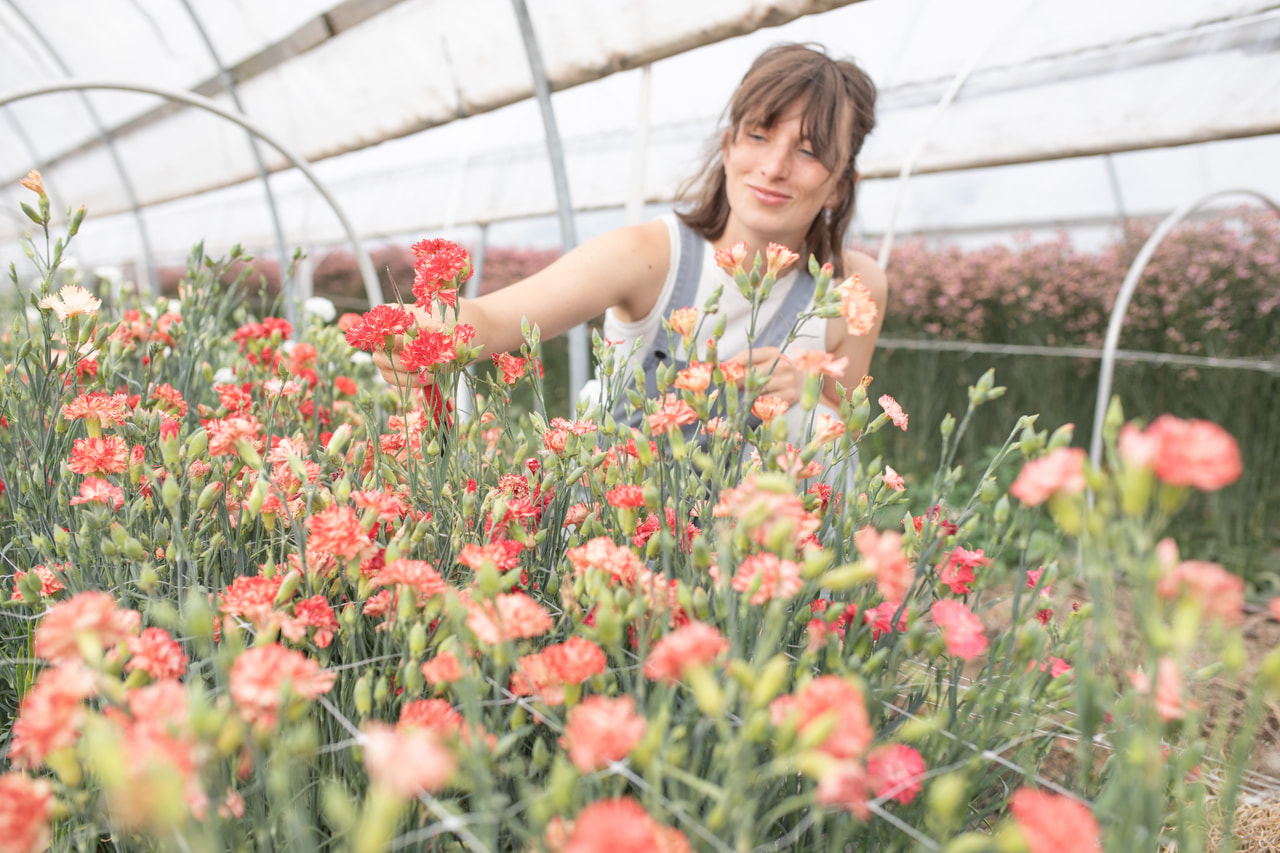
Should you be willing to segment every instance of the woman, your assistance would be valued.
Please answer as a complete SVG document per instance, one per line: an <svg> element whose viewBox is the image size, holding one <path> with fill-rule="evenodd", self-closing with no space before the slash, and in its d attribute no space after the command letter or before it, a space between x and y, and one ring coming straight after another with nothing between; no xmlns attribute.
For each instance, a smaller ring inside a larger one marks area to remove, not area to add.
<svg viewBox="0 0 1280 853"><path fill-rule="evenodd" d="M702 174L693 180L688 211L604 234L571 251L540 272L495 293L459 303L460 322L472 325L483 355L517 349L522 344L521 320L537 325L546 339L605 312L605 338L621 340L624 353L637 338L649 343L660 333L662 318L681 305L669 304L681 276L691 277L697 296L683 304L700 308L718 284L726 284L720 310L729 320L717 350L769 374L764 392L794 405L800 400L804 374L787 358L804 349L825 351L844 362L841 384L852 391L867 372L888 297L885 276L872 259L857 252L841 252L841 240L854 213L855 158L874 123L875 86L854 63L832 60L820 51L804 45L782 45L768 50L753 63L727 107L727 125ZM802 277L809 254L834 266L836 280L858 275L877 306L877 318L869 334L851 335L844 319L812 318L783 356L777 345L758 345L747 353L749 308L726 273L715 265L713 252L744 243L748 260L777 243L805 259L780 279L763 310L759 320L766 323ZM397 357L377 352L374 359L387 381L416 386L418 377L400 367ZM840 403L832 382L822 391L822 403L837 409ZM682 257L689 266L690 247L703 255L692 271L680 271ZM440 324L418 311L419 326Z"/></svg>

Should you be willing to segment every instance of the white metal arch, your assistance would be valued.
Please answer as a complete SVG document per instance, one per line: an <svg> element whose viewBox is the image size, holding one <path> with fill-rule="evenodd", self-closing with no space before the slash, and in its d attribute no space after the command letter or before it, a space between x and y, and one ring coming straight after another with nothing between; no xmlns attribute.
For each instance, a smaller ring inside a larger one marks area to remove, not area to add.
<svg viewBox="0 0 1280 853"><path fill-rule="evenodd" d="M1229 189L1216 191L1185 203L1168 215L1147 240L1133 262L1125 278L1110 316L1103 350L1090 447L1090 459L1095 468L1101 464L1102 458L1103 427L1112 387L1119 337L1133 293L1156 249L1178 223L1215 199L1233 195L1249 195L1280 214L1280 207L1272 199L1256 191L1245 189Z"/></svg>
<svg viewBox="0 0 1280 853"><path fill-rule="evenodd" d="M370 306L381 303L381 291L375 270L359 236L336 200L305 159L297 155L245 116L222 107L210 99L184 91L146 85L131 82L71 79L64 81L0 95L0 107L24 99L62 92L92 90L108 90L134 92L153 95L201 109L219 116L238 125L273 147L305 176L333 211L351 242L364 283Z"/></svg>

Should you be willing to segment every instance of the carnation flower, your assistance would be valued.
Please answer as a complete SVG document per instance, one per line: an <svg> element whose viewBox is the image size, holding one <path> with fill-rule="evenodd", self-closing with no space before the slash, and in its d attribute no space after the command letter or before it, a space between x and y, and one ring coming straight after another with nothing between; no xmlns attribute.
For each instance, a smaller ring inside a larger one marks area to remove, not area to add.
<svg viewBox="0 0 1280 853"><path fill-rule="evenodd" d="M36 629L34 651L37 656L53 662L84 659L86 652L99 653L113 647L126 638L137 633L140 626L140 613L120 608L111 594L100 591L86 591L75 595L49 609Z"/></svg>
<svg viewBox="0 0 1280 853"><path fill-rule="evenodd" d="M942 630L948 653L966 660L978 657L987 650L988 644L981 621L961 602L949 599L935 601L930 610L932 617Z"/></svg>
<svg viewBox="0 0 1280 853"><path fill-rule="evenodd" d="M894 398L888 395L882 395L878 401L884 412L895 426L905 432L908 428L908 416Z"/></svg>
<svg viewBox="0 0 1280 853"><path fill-rule="evenodd" d="M667 319L673 330L687 341L691 338L696 327L698 318L698 309L693 307L678 308L671 312Z"/></svg>
<svg viewBox="0 0 1280 853"><path fill-rule="evenodd" d="M810 375L823 375L838 380L844 379L844 373L848 364L848 357L835 358L831 353L821 350L801 350L790 356L784 354L782 358L790 363L803 373Z"/></svg>
<svg viewBox="0 0 1280 853"><path fill-rule="evenodd" d="M589 696L569 712L561 743L566 747L570 760L581 773L588 773L603 769L611 763L625 758L643 737L647 728L647 719L636 713L634 697L628 696L612 698L602 696Z"/></svg>
<svg viewBox="0 0 1280 853"><path fill-rule="evenodd" d="M1094 853L1101 850L1099 823L1088 806L1066 796L1027 788L1022 788L1014 792L1009 802L1009 811L1022 834L1030 853Z"/></svg>
<svg viewBox="0 0 1280 853"><path fill-rule="evenodd" d="M971 592L975 577L974 572L975 568L989 564L990 560L984 556L982 549L971 551L958 546L951 552L946 561L938 570L939 580L955 594L967 594Z"/></svg>
<svg viewBox="0 0 1280 853"><path fill-rule="evenodd" d="M254 415L235 415L227 418L210 420L206 424L209 452L211 456L235 455L239 456L245 447L256 449L262 426Z"/></svg>
<svg viewBox="0 0 1280 853"><path fill-rule="evenodd" d="M757 417L767 425L790 409L790 404L782 398L774 395L762 395L753 402L750 412Z"/></svg>
<svg viewBox="0 0 1280 853"><path fill-rule="evenodd" d="M450 588L435 568L429 562L414 560L398 559L386 564L370 583L371 587L395 585L399 584L409 586L416 590L423 599L444 593Z"/></svg>
<svg viewBox="0 0 1280 853"><path fill-rule="evenodd" d="M40 308L54 311L60 321L64 322L72 317L81 316L95 316L101 305L101 300L93 296L91 292L77 285L64 285L56 295L49 295L42 299L39 304Z"/></svg>
<svg viewBox="0 0 1280 853"><path fill-rule="evenodd" d="M776 276L799 259L799 254L790 250L787 246L771 242L766 248L766 274Z"/></svg>
<svg viewBox="0 0 1280 853"><path fill-rule="evenodd" d="M854 537L855 545L867 566L874 571L880 594L887 600L900 601L906 597L914 578L914 569L902 550L902 535L894 531L880 532L870 526L858 530Z"/></svg>
<svg viewBox="0 0 1280 853"><path fill-rule="evenodd" d="M840 314L846 321L848 333L855 336L863 336L874 330L879 310L869 289L861 283L859 276L855 274L837 286L835 291L841 296Z"/></svg>
<svg viewBox="0 0 1280 853"><path fill-rule="evenodd" d="M372 784L403 799L413 799L423 792L438 792L447 785L456 768L456 760L452 753L443 745L435 731L429 728L394 729L382 723L370 722L363 728L360 739L366 768Z"/></svg>
<svg viewBox="0 0 1280 853"><path fill-rule="evenodd" d="M1156 442L1154 468L1157 478L1172 485L1193 487L1205 491L1215 491L1233 483L1240 478L1243 468L1238 445L1235 439L1218 425L1204 420L1183 420L1167 414L1158 417L1143 434Z"/></svg>
<svg viewBox="0 0 1280 853"><path fill-rule="evenodd" d="M70 499L69 504L73 506L89 503L101 503L114 510L119 510L123 505L124 501L122 489L106 480L90 476L81 485L77 496Z"/></svg>
<svg viewBox="0 0 1280 853"><path fill-rule="evenodd" d="M731 275L742 270L742 266L747 254L747 246L744 240L716 250L714 254L714 260L720 268Z"/></svg>
<svg viewBox="0 0 1280 853"><path fill-rule="evenodd" d="M1244 593L1245 587L1244 580L1215 563L1194 560L1177 561L1175 547L1174 566L1167 569L1157 582L1156 591L1162 598L1171 599L1187 596L1196 603L1209 617L1235 624L1243 619Z"/></svg>
<svg viewBox="0 0 1280 853"><path fill-rule="evenodd" d="M606 502L617 508L642 508L645 504L643 487L636 485L622 485L609 490L605 496Z"/></svg>
<svg viewBox="0 0 1280 853"><path fill-rule="evenodd" d="M39 592L41 597L48 597L66 589L54 570L56 569L64 574L71 568L69 563L50 567L42 564L34 566L31 570L40 579L40 588ZM20 586L22 580L28 573L19 569L14 573L14 587L11 599L17 601L23 598Z"/></svg>
<svg viewBox="0 0 1280 853"><path fill-rule="evenodd" d="M509 385L514 385L525 373L527 362L525 358L514 356L508 353L493 353L491 357L493 362L499 369L503 382Z"/></svg>
<svg viewBox="0 0 1280 853"><path fill-rule="evenodd" d="M419 307L429 309L433 298L452 306L456 301L456 286L471 278L472 270L469 254L458 244L442 239L420 241L412 245L411 249L416 258L413 291Z"/></svg>
<svg viewBox="0 0 1280 853"><path fill-rule="evenodd" d="M286 697L290 695L311 701L330 690L335 682L335 673L321 670L319 664L300 653L277 644L249 648L234 661L230 673L230 693L244 721L261 730L273 729L276 725Z"/></svg>
<svg viewBox="0 0 1280 853"><path fill-rule="evenodd" d="M178 390L167 384L161 384L152 389L151 398L158 401L157 410L168 413L178 418L185 416L188 410L188 405Z"/></svg>
<svg viewBox="0 0 1280 853"><path fill-rule="evenodd" d="M643 672L648 679L669 682L677 682L688 668L709 664L729 649L729 642L716 627L700 622L694 621L664 636L654 645L644 663Z"/></svg>
<svg viewBox="0 0 1280 853"><path fill-rule="evenodd" d="M686 837L677 830L658 823L633 799L622 797L614 800L599 801L588 806L579 813L573 824L573 828L562 853L673 853L692 853Z"/></svg>
<svg viewBox="0 0 1280 853"><path fill-rule="evenodd" d="M118 436L98 437L75 439L68 462L68 469L75 473L89 475L102 476L121 473L126 471L129 451L126 442Z"/></svg>
<svg viewBox="0 0 1280 853"><path fill-rule="evenodd" d="M871 814L867 805L868 795L868 785L867 772L861 762L855 760L835 761L820 778L814 793L815 800L819 805L842 808L860 820L867 820Z"/></svg>
<svg viewBox="0 0 1280 853"><path fill-rule="evenodd" d="M91 436L102 427L125 422L130 412L125 394L109 395L99 392L89 394L82 394L62 407L62 417L67 420L84 419L89 426Z"/></svg>
<svg viewBox="0 0 1280 853"><path fill-rule="evenodd" d="M684 425L694 423L697 419L697 413L690 405L673 394L667 394L659 411L648 416L648 424L652 433L657 436Z"/></svg>
<svg viewBox="0 0 1280 853"><path fill-rule="evenodd" d="M574 569L575 576L581 576L592 570L602 571L609 574L611 581L629 587L633 585L643 565L639 557L633 550L617 544L607 537L596 537L581 545L567 550L566 555Z"/></svg>
<svg viewBox="0 0 1280 853"><path fill-rule="evenodd" d="M772 599L789 600L799 592L803 585L798 564L793 561L780 558L772 553L765 552L752 555L742 561L731 583L732 589L744 593L755 589L749 601L753 605L761 605Z"/></svg>
<svg viewBox="0 0 1280 853"><path fill-rule="evenodd" d="M54 804L53 788L49 780L33 778L20 773L7 773L0 776L0 849L8 853L38 853L47 849L51 840L51 820Z"/></svg>
<svg viewBox="0 0 1280 853"><path fill-rule="evenodd" d="M223 615L244 617L259 628L267 624L274 609L275 601L284 580L282 575L278 574L270 578L262 576L237 576L220 594L219 610Z"/></svg>
<svg viewBox="0 0 1280 853"><path fill-rule="evenodd" d="M867 758L867 773L876 797L894 799L903 804L909 804L922 790L922 782L927 769L921 754L912 747L902 744L887 744L871 750Z"/></svg>
<svg viewBox="0 0 1280 853"><path fill-rule="evenodd" d="M307 543L308 551L314 550L327 553L346 561L362 561L372 554L374 546L354 509L350 507L335 505L307 519L308 538Z"/></svg>
<svg viewBox="0 0 1280 853"><path fill-rule="evenodd" d="M344 331L348 345L367 352L372 352L388 348L396 336L404 334L414 326L414 317L409 311L398 305L383 304L376 306L362 317L360 321Z"/></svg>
<svg viewBox="0 0 1280 853"><path fill-rule="evenodd" d="M699 362L692 362L684 369L679 371L673 385L677 389L690 391L691 393L698 394L704 393L711 383L713 377L714 365L709 363Z"/></svg>
<svg viewBox="0 0 1280 853"><path fill-rule="evenodd" d="M872 743L873 735L862 691L851 682L833 674L815 677L793 695L780 696L770 703L770 720L776 726L791 722L799 734L811 727L833 722L825 739L812 747L838 759L860 759Z"/></svg>
<svg viewBox="0 0 1280 853"><path fill-rule="evenodd" d="M1077 494L1085 489L1084 465L1086 454L1082 448L1060 447L1041 457L1027 462L1009 489L1009 493L1029 506L1039 505L1055 494Z"/></svg>
<svg viewBox="0 0 1280 853"><path fill-rule="evenodd" d="M84 712L84 700L96 694L93 674L77 661L60 664L43 670L23 698L13 726L7 757L14 768L36 769L42 766L47 756L57 750L74 746L79 739Z"/></svg>
<svg viewBox="0 0 1280 853"><path fill-rule="evenodd" d="M430 660L423 663L420 669L422 675L430 684L437 685L451 683L461 679L463 673L459 660L452 652L446 651L440 653Z"/></svg>
<svg viewBox="0 0 1280 853"><path fill-rule="evenodd" d="M891 467L886 465L882 477L882 481L887 488L900 492L905 490L905 482L903 477Z"/></svg>
<svg viewBox="0 0 1280 853"><path fill-rule="evenodd" d="M872 640L877 640L882 634L896 631L900 632L908 630L908 610L902 607L902 601L886 601L864 612L864 622L872 627ZM892 623L893 618L898 612L902 608L902 614L898 618L896 628Z"/></svg>
<svg viewBox="0 0 1280 853"><path fill-rule="evenodd" d="M141 632L140 636L127 638L127 647L131 656L125 667L126 671L143 670L154 680L175 679L180 677L185 673L187 665L187 657L181 646L163 629L155 627L148 627Z"/></svg>
<svg viewBox="0 0 1280 853"><path fill-rule="evenodd" d="M538 636L550 630L553 624L551 617L534 599L521 592L498 594L493 600L470 604L467 625L482 643L495 644L511 640Z"/></svg>

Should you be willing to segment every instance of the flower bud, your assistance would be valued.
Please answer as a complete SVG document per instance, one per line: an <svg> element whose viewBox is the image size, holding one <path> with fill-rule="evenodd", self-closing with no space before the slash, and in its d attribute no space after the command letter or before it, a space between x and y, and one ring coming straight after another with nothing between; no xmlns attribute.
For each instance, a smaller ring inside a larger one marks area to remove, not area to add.
<svg viewBox="0 0 1280 853"><path fill-rule="evenodd" d="M372 686L367 672L357 680L353 690L353 701L357 714L362 718L368 717L372 707Z"/></svg>

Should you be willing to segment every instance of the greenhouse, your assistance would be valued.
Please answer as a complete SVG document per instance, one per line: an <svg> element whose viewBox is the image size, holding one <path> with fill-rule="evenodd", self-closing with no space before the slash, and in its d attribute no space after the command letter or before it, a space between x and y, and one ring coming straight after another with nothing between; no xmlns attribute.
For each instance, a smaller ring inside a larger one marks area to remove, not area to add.
<svg viewBox="0 0 1280 853"><path fill-rule="evenodd" d="M1260 0L963 0L291 0L280 2L3 0L0 4L0 355L0 850L926 850L1270 850L1280 843L1280 296L1280 8Z"/></svg>

